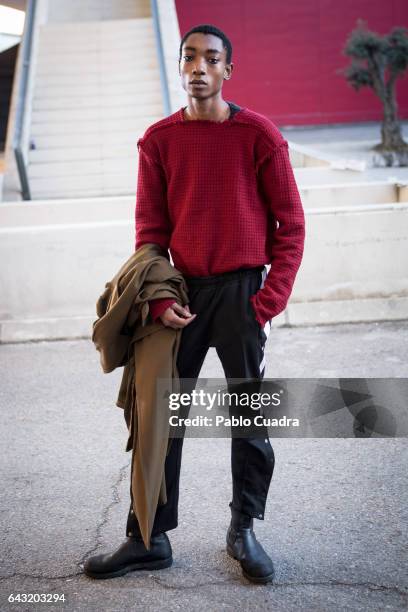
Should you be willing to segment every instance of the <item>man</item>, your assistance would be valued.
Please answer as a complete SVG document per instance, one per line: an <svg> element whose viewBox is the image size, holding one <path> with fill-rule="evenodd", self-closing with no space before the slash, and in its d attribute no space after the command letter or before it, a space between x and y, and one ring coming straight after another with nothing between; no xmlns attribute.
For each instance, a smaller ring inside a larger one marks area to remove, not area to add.
<svg viewBox="0 0 408 612"><path fill-rule="evenodd" d="M180 380L196 381L209 347L215 347L227 378L263 378L265 367L264 350L272 319L285 308L302 258L305 232L303 210L288 154L288 144L274 123L262 115L221 98L223 82L231 78L233 71L231 43L225 34L214 26L206 24L195 27L185 34L180 42L179 73L188 98L187 106L150 126L138 142L139 156L136 214L136 249L146 243L156 243L171 253L174 265L183 275L188 285L190 304L185 307L169 299L152 300L149 304L153 320L183 331L177 361ZM255 583L273 580L274 570L272 561L256 538L253 529L253 518L263 519L267 495L274 466L274 454L267 433L261 438L231 438L232 491L231 520L227 535L227 552L240 562L244 575ZM126 540L114 553L93 557L86 562L85 571L94 577L112 577L136 569L154 569L166 567L172 563L172 551L166 532L177 527L180 466L183 440L175 437L165 464L167 503L158 506L153 527L150 550L145 549L131 503L127 523ZM267 275L266 264L272 264Z"/></svg>

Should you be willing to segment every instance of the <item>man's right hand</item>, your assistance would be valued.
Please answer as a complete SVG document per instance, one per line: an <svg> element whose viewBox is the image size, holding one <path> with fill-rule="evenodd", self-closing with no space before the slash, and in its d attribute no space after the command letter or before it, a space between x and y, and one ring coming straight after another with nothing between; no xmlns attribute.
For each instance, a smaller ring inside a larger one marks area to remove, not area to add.
<svg viewBox="0 0 408 612"><path fill-rule="evenodd" d="M176 302L167 308L164 312L159 318L166 327L170 327L174 329L181 329L185 327L191 323L195 318L198 314L191 314L188 304L184 307Z"/></svg>

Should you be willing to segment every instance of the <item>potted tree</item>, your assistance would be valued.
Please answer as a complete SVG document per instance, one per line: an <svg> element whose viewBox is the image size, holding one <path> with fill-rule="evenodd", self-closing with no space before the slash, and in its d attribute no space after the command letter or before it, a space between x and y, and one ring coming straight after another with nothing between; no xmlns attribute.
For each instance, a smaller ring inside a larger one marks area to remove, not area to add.
<svg viewBox="0 0 408 612"><path fill-rule="evenodd" d="M352 58L351 63L347 68L339 71L346 77L349 84L357 91L363 87L370 86L383 103L383 120L381 129L382 141L372 148L373 154L373 165L386 166L408 166L408 144L403 140L400 122L399 123L395 87L396 79L403 76L408 66L408 29L401 27L395 27L389 34L382 36L375 32L368 30L364 21L359 19L356 27L349 36L343 50L343 54Z"/></svg>

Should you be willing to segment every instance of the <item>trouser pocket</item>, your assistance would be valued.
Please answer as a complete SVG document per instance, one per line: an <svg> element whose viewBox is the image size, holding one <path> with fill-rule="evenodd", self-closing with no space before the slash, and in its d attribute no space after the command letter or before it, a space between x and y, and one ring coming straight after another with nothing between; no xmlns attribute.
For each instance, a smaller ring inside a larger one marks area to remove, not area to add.
<svg viewBox="0 0 408 612"><path fill-rule="evenodd" d="M256 318L256 314L251 301L250 298L258 292L263 283L262 271L260 271L255 274L251 274L242 278L243 288L243 300L245 308L246 318L257 332L260 339L262 335L262 327Z"/></svg>

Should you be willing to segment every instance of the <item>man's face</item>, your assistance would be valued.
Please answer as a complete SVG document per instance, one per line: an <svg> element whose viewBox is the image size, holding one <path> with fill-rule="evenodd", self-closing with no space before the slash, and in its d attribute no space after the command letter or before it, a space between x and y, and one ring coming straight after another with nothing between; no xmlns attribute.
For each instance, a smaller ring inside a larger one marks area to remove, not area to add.
<svg viewBox="0 0 408 612"><path fill-rule="evenodd" d="M192 97L202 99L210 97L218 93L222 88L224 77L229 78L233 68L233 64L226 64L226 50L223 46L223 42L219 37L212 34L197 33L190 34L183 43L181 57L179 64L179 71L182 81L182 85L186 92ZM190 82L195 80L200 80L204 82L203 84L194 84Z"/></svg>

